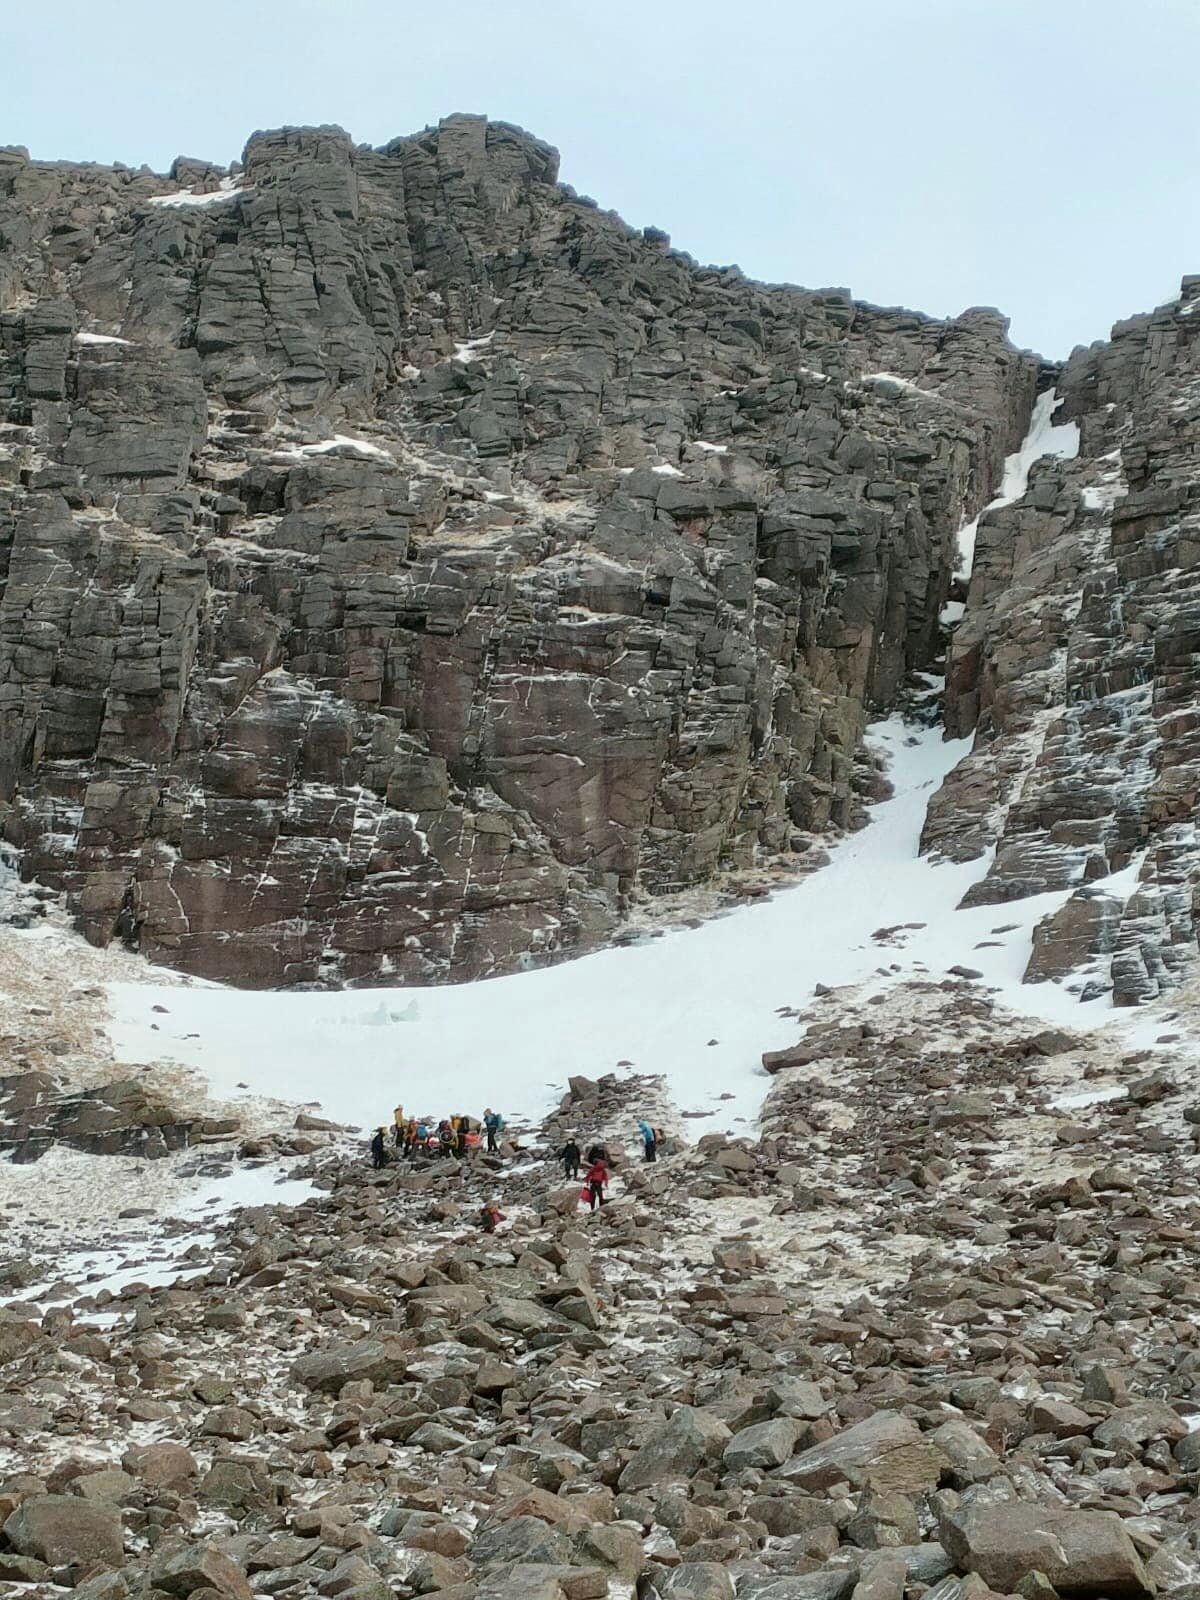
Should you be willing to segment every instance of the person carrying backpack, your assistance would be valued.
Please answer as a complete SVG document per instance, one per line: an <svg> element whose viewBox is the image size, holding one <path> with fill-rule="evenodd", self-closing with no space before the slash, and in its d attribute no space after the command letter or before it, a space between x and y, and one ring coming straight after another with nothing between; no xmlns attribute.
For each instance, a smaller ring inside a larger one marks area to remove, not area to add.
<svg viewBox="0 0 1200 1600"><path fill-rule="evenodd" d="M370 1149L373 1167L377 1170L383 1168L386 1163L386 1154L385 1143L386 1131L385 1127L379 1127L375 1132L370 1142Z"/></svg>
<svg viewBox="0 0 1200 1600"><path fill-rule="evenodd" d="M581 1160L580 1147L572 1136L565 1144L559 1154L559 1158L563 1164L565 1178L569 1180L577 1180L579 1175Z"/></svg>
<svg viewBox="0 0 1200 1600"><path fill-rule="evenodd" d="M657 1157L657 1139L655 1130L644 1120L640 1120L638 1124L639 1130L643 1140L644 1148L644 1158L646 1162L655 1162Z"/></svg>
<svg viewBox="0 0 1200 1600"><path fill-rule="evenodd" d="M484 1115L484 1126L487 1138L487 1150L494 1153L498 1148L498 1136L504 1129L504 1119L497 1113L490 1108L486 1108Z"/></svg>
<svg viewBox="0 0 1200 1600"><path fill-rule="evenodd" d="M490 1200L481 1208L479 1214L481 1227L485 1233L495 1234L498 1222L505 1220L505 1215L499 1208L495 1200Z"/></svg>
<svg viewBox="0 0 1200 1600"><path fill-rule="evenodd" d="M402 1146L404 1139L405 1120L403 1106L398 1104L394 1109L393 1118L393 1141L398 1149Z"/></svg>
<svg viewBox="0 0 1200 1600"><path fill-rule="evenodd" d="M589 1199L589 1210L594 1211L605 1203L604 1191L609 1182L608 1168L603 1161L598 1159L590 1166L585 1175Z"/></svg>

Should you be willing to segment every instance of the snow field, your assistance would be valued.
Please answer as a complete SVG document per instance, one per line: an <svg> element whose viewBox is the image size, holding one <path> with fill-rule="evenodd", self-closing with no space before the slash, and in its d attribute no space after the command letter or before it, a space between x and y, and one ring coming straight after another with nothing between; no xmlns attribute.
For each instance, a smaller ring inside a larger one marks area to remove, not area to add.
<svg viewBox="0 0 1200 1600"><path fill-rule="evenodd" d="M113 985L114 1042L121 1060L163 1056L200 1071L213 1094L228 1099L243 1093L318 1104L328 1116L364 1127L386 1122L396 1102L423 1115L500 1106L509 1115L537 1121L562 1092L568 1075L627 1069L661 1075L679 1110L697 1114L697 1131L750 1132L768 1086L760 1055L795 1042L801 1024L780 1012L803 1010L817 984L880 987L898 978L970 964L1015 1012L1079 1025L1081 1006L1057 985L1022 985L1036 923L1067 898L1064 891L1010 905L957 910L962 895L988 870L988 855L968 864L931 863L917 854L928 800L971 742L943 742L937 729L916 731L895 716L871 728L870 739L888 756L895 797L875 808L868 827L833 847L830 865L766 902L740 908L701 926L543 969L465 986L310 994L243 992L204 987L171 990L167 1014L151 1029L151 1007L162 998L156 984ZM1053 423L1060 400L1049 390L1037 398L1026 440L1007 460L996 506L1021 498L1034 462L1047 453L1070 457L1078 452L1078 427ZM960 533L960 567L969 573L977 522ZM888 924L899 926L883 949L871 934ZM1124 880L1112 892L1131 892Z"/></svg>
<svg viewBox="0 0 1200 1600"><path fill-rule="evenodd" d="M1068 898L1069 890L1002 905L958 910L962 896L989 868L988 854L966 864L933 863L917 853L929 799L971 743L943 741L940 728L917 728L895 715L869 729L869 742L887 757L894 797L873 808L867 827L831 848L830 865L767 899L724 913L706 923L535 971L463 986L308 993L239 991L177 979L108 982L110 1033L117 1062L167 1062L200 1077L211 1097L253 1110L265 1100L318 1107L326 1117L364 1129L389 1122L396 1103L418 1115L479 1114L491 1104L512 1123L538 1121L562 1095L569 1075L628 1071L660 1078L646 1113L687 1133L751 1133L771 1081L760 1065L761 1054L796 1042L818 985L854 989L859 1003L915 977L943 977L955 964L973 967L1002 1004L1018 1014L1079 1028L1118 1020L1104 999L1085 1006L1058 984L1022 985L1036 923ZM205 1187L193 1179L188 1200L154 1200L157 1215L199 1224L152 1248L150 1263L129 1264L121 1251L103 1252L93 1230L78 1233L91 1247L55 1261L58 1276L104 1275L90 1287L116 1288L161 1270L167 1280L187 1267L180 1257L211 1238L203 1224L243 1203L296 1203L311 1191L307 1184L276 1185L277 1170L247 1168ZM1071 457L1078 449L1078 429L1054 424L1055 395L1040 396L1023 448L1008 458L997 506L1021 497L1033 463L1047 452ZM379 446L339 435L297 453L346 448L387 457ZM1122 896L1134 891L1135 869L1093 887ZM976 523L960 534L960 567L970 570ZM1142 1015L1135 1030L1144 1036L1162 1023Z"/></svg>
<svg viewBox="0 0 1200 1600"><path fill-rule="evenodd" d="M870 741L888 754L896 796L874 808L869 826L833 847L830 864L797 885L702 925L535 971L460 986L311 993L275 993L123 982L110 987L115 1053L125 1063L163 1057L199 1071L215 1097L236 1102L240 1093L319 1105L324 1115L365 1128L389 1121L397 1102L416 1114L479 1113L490 1104L512 1119L539 1120L564 1091L569 1074L629 1070L662 1076L680 1111L709 1113L693 1122L694 1131L751 1132L770 1081L760 1066L761 1054L795 1043L804 1022L778 1013L807 1005L816 985L862 985L867 995L913 974L941 976L956 964L970 965L1018 1013L1078 1026L1106 1014L1105 1001L1084 1006L1056 984L1022 985L1036 923L1068 896L1067 890L1003 905L956 910L965 891L987 871L988 855L966 864L932 863L917 854L928 799L969 746L893 717L871 728ZM871 935L887 925L898 930L885 945Z"/></svg>
<svg viewBox="0 0 1200 1600"><path fill-rule="evenodd" d="M215 1237L208 1227L239 1207L300 1204L318 1192L310 1180L282 1177L279 1165L238 1165L227 1176L177 1177L177 1159L150 1163L134 1157L94 1157L58 1145L34 1164L1 1167L0 1198L19 1203L19 1213L6 1224L6 1240L13 1254L29 1253L46 1268L42 1279L0 1299L53 1303L55 1283L71 1284L78 1293L118 1292L131 1283L168 1284L208 1269L208 1255ZM143 1218L122 1219L121 1210L139 1205L151 1213ZM164 1235L163 1222L191 1223L190 1227ZM197 1248L202 1254L197 1258L187 1254Z"/></svg>

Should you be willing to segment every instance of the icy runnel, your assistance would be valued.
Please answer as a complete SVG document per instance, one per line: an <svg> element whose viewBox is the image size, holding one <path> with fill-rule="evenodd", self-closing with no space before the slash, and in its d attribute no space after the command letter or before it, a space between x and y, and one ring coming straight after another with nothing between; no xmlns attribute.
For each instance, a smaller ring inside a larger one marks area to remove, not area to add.
<svg viewBox="0 0 1200 1600"><path fill-rule="evenodd" d="M1019 449L1006 458L1000 489L983 511L991 510L1014 503L1025 495L1032 466L1045 455L1056 456L1063 459L1074 459L1079 452L1080 435L1078 423L1055 424L1052 418L1063 402L1054 390L1045 390L1036 400L1027 434ZM958 538L957 574L968 578L973 570L975 543L981 514L961 528Z"/></svg>

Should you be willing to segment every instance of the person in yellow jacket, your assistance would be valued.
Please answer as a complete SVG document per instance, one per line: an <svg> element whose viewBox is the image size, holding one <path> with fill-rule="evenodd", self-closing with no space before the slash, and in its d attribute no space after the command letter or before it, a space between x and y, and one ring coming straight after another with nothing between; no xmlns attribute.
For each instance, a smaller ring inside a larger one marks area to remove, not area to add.
<svg viewBox="0 0 1200 1600"><path fill-rule="evenodd" d="M401 1147L404 1141L405 1121L403 1106L398 1104L394 1109L393 1120L393 1139L396 1146Z"/></svg>

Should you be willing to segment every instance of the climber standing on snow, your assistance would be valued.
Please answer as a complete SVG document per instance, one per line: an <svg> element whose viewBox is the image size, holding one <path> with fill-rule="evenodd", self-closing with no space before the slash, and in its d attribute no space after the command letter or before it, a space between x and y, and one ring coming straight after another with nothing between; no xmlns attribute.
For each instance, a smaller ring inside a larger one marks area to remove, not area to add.
<svg viewBox="0 0 1200 1600"><path fill-rule="evenodd" d="M579 1175L581 1159L580 1147L573 1136L567 1140L559 1154L559 1158L563 1164L565 1178L569 1180L577 1180Z"/></svg>
<svg viewBox="0 0 1200 1600"><path fill-rule="evenodd" d="M504 1121L502 1117L490 1108L485 1108L483 1121L487 1139L487 1152L494 1152L498 1149L497 1138L504 1128Z"/></svg>
<svg viewBox="0 0 1200 1600"><path fill-rule="evenodd" d="M370 1143L370 1148L372 1159L372 1163L375 1169L382 1169L386 1163L386 1151L385 1146L386 1130L382 1127L378 1127Z"/></svg>
<svg viewBox="0 0 1200 1600"><path fill-rule="evenodd" d="M644 1158L646 1162L655 1162L657 1158L657 1138L655 1130L644 1120L639 1120L638 1127L644 1144Z"/></svg>

